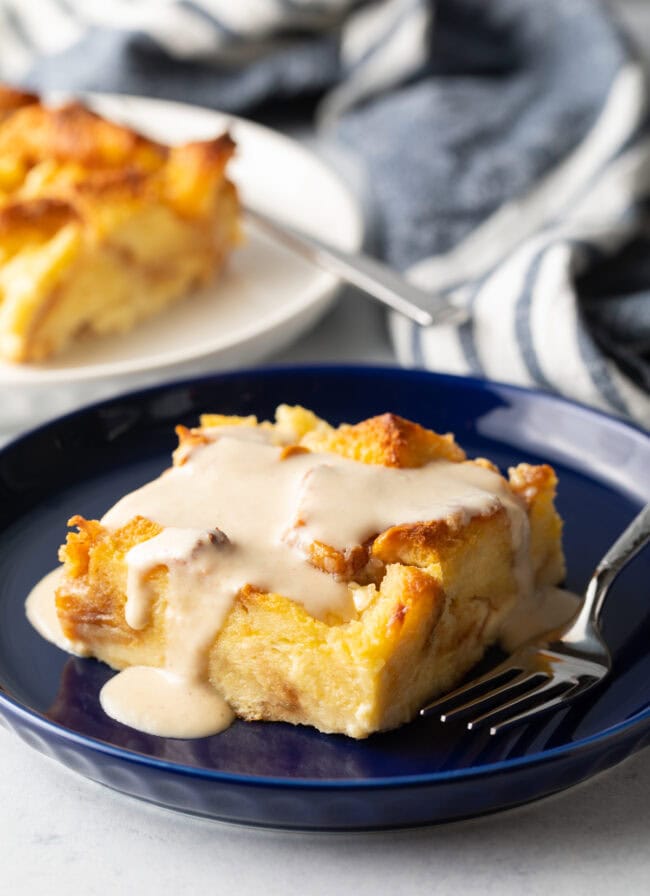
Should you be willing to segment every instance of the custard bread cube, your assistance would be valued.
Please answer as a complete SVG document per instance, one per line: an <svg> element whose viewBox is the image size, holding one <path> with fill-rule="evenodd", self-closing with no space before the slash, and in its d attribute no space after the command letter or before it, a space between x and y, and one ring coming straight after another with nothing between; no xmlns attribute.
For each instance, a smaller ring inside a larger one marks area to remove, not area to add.
<svg viewBox="0 0 650 896"><path fill-rule="evenodd" d="M283 555L345 591L350 600L315 607L305 595L259 587L264 564L251 545L249 580L239 578L217 626L205 636L197 670L242 719L290 722L359 738L409 722L425 701L453 687L498 638L500 626L524 595L565 578L560 519L553 504L557 479L551 467L522 465L512 469L506 481L487 460L468 460L451 435L441 435L389 413L354 425L333 427L304 408L279 407L273 424L253 418L204 415L197 429L180 428L173 470L135 496L116 516L114 508L101 522L76 516L69 522L76 528L60 551L65 574L55 598L62 629L72 645L119 669L136 666L169 667L171 646L178 643L175 617L178 579L198 555L194 549L175 559L168 551L138 571L147 594L143 621L133 623L134 551L156 543L170 523L128 512L141 501L178 480L181 496L199 472L209 490L213 472L226 456L255 458L270 457L270 468L289 485L273 486L275 502L284 505L283 490L288 492L280 533ZM367 507L341 504L329 544L318 528L319 511L331 501L331 494L313 494L314 483L336 482L339 474L345 486L335 493L353 501L356 477L381 492L379 498L367 492ZM212 520L216 578L231 575L238 540L235 515L228 526L218 517ZM371 528L381 519L381 528L350 543L340 536L354 514ZM411 495L402 509L381 511L396 498L392 490ZM445 482L469 483L458 499ZM199 579L183 578L184 588L202 589ZM446 497L422 495L433 482ZM476 497L474 483L491 490L485 499Z"/></svg>
<svg viewBox="0 0 650 896"><path fill-rule="evenodd" d="M239 212L236 189L224 172L235 146L229 135L177 146L166 146L103 118L76 102L54 108L42 104L37 97L0 86L0 359L13 362L41 361L55 355L82 337L124 332L216 277L239 238Z"/></svg>

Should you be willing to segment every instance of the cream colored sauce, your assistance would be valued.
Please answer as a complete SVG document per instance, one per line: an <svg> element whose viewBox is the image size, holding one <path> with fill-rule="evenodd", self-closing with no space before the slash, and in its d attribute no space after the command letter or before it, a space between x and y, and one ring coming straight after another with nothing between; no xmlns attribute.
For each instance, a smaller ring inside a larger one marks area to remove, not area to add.
<svg viewBox="0 0 650 896"><path fill-rule="evenodd" d="M184 677L164 669L140 666L133 666L125 669L108 681L101 690L100 702L107 715L122 723L150 734L166 737L198 738L215 734L227 728L234 719L234 714L228 704L207 681Z"/></svg>
<svg viewBox="0 0 650 896"><path fill-rule="evenodd" d="M25 604L27 618L41 636L63 650L79 656L88 656L89 652L80 645L69 640L63 633L55 605L54 594L63 577L63 567L58 567L49 573L39 581L29 594Z"/></svg>
<svg viewBox="0 0 650 896"><path fill-rule="evenodd" d="M138 514L169 528L199 530L219 529L228 538L231 548L221 560L219 575L267 591L274 591L301 602L310 614L321 619L332 613L350 619L354 611L348 588L305 562L304 550L315 540L343 551L396 524L455 517L461 525L474 515L486 513L503 503L510 515L515 553L519 556L520 577L525 578L528 521L522 505L495 472L475 465L439 461L409 470L362 464L337 456L302 453L280 461L281 448L249 438L249 427L227 428L208 445L198 445L185 463L122 499L104 516L102 523L109 528L119 528Z"/></svg>
<svg viewBox="0 0 650 896"><path fill-rule="evenodd" d="M499 632L499 642L505 652L511 653L524 643L550 630L561 626L568 622L576 612L582 599L578 595L563 589L549 585L528 596L518 600L511 612L502 623Z"/></svg>
<svg viewBox="0 0 650 896"><path fill-rule="evenodd" d="M332 454L297 453L282 459L282 449L271 443L269 434L243 426L207 431L208 441L184 452L184 463L120 500L101 520L108 529L117 529L139 515L159 523L164 531L127 553L127 623L136 630L148 625L155 595L150 585L150 573L161 567L168 569L165 670L134 666L117 674L103 689L100 700L107 714L135 728L172 737L196 737L221 731L233 715L208 683L208 652L222 626L238 591L247 584L263 592L275 592L297 601L314 617L350 619L357 613L350 587L307 563L306 550L315 540L343 551L360 544L393 525L452 518L462 525L472 517L504 506L509 514L519 587L524 596L531 595L528 553L528 520L522 503L509 491L499 475L484 467L440 461L409 470L361 464Z"/></svg>
<svg viewBox="0 0 650 896"><path fill-rule="evenodd" d="M299 485L293 525L302 520L305 525L296 529L305 545L317 540L342 550L362 543L393 525L448 518L464 526L474 515L487 513L503 504L517 521L522 517L527 522L521 506L497 474L480 466L439 461L415 469L397 469L374 465L361 464L347 460L321 456L316 462L308 455L303 455L303 470ZM518 538L521 527L516 525Z"/></svg>

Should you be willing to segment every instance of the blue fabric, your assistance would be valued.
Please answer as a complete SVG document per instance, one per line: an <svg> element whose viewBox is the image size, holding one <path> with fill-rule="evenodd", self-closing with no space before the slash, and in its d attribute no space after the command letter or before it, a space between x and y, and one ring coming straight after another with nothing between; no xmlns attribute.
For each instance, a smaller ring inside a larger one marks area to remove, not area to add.
<svg viewBox="0 0 650 896"><path fill-rule="evenodd" d="M82 0L57 0L59 13L77 36L46 47L47 36L26 13L28 0L0 0L0 23L6 26L0 40L0 76L12 77L33 88L95 90L156 96L206 105L275 123L315 123L319 107L327 113L328 133L358 155L368 171L379 214L380 251L391 265L403 270L453 249L508 201L524 197L584 140L601 114L615 80L634 55L618 27L596 0L396 0L379 4L376 0L290 0L260 5L260 15L234 19L228 0L172 2L178 33L151 17L151 4L131 4L143 14L132 26L106 12L102 26L88 14ZM588 256L579 252L568 261L575 282L580 330L574 343L599 399L549 378L549 359L542 356L547 337L533 326L532 296L538 294L547 251L542 245L533 253L522 295L513 297L519 315L510 335L518 340L527 382L556 389L650 425L650 402L637 395L621 399L617 371L645 394L650 380L650 271L644 260L645 194L637 187L626 211L633 223L622 238L594 240L599 251ZM520 379L486 362L479 318L457 334L464 366L442 368ZM437 366L438 351L424 333L401 339L403 361ZM518 251L511 240L492 268L469 277L468 299L477 306L490 277ZM26 61L21 70L3 70L2 40L13 41ZM643 140L645 124L637 123L616 156ZM581 197L574 190L565 209L559 196L554 213L559 221ZM579 228L571 237L571 246L588 241ZM632 262L626 247L631 240L638 246ZM639 274L630 284L630 263ZM592 180L596 187L602 173L595 169ZM611 284L596 290L594 282Z"/></svg>
<svg viewBox="0 0 650 896"><path fill-rule="evenodd" d="M382 252L391 264L403 269L427 256L448 249L505 201L524 191L581 140L599 112L615 75L630 53L614 24L593 0L448 0L431 6L432 20L428 53L410 79L351 109L338 125L340 138L365 159L382 214ZM90 27L79 42L61 53L36 59L23 81L33 87L121 92L187 101L264 119L310 116L312 110L301 101L315 99L350 75L340 58L339 43L346 21L342 15L333 29L289 29L242 64L224 63L219 50L208 60L174 58L145 33ZM214 17L206 17L205 28L219 28ZM241 44L243 37L231 34L230 44ZM388 37L395 25L390 19L385 27Z"/></svg>
<svg viewBox="0 0 650 896"><path fill-rule="evenodd" d="M263 116L265 103L276 105L278 101L288 102L307 95L318 94L333 86L340 77L337 42L333 36L309 36L280 47L272 46L268 52L241 65L221 65L218 58L208 61L173 58L148 35L90 26L80 41L62 53L37 59L22 81L38 89L69 89L123 93L183 101L253 117Z"/></svg>
<svg viewBox="0 0 650 896"><path fill-rule="evenodd" d="M392 212L384 218L384 253L391 263L403 269L427 256L449 249L506 201L524 192L582 139L600 111L614 77L627 56L627 49L609 20L601 15L591 0L545 0L533 3L523 0L485 3L479 0L441 4L431 43L430 73L347 114L341 125L341 137L364 155L381 205Z"/></svg>

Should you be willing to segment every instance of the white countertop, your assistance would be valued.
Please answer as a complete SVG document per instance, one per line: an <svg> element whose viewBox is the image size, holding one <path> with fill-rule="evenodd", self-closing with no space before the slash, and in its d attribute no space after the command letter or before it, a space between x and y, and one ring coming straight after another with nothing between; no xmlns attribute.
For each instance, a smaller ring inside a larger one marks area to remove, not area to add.
<svg viewBox="0 0 650 896"><path fill-rule="evenodd" d="M141 803L86 780L34 752L6 731L0 728L0 893L15 896L136 893L141 896L207 892L235 896L270 896L300 891L308 896L339 893L374 896L381 894L496 894L500 896L584 894L647 894L650 880L650 752L644 750L621 765L565 793L523 808L473 821L404 832L348 835L279 833L244 829L188 817ZM360 297L347 293L321 324L298 345L272 360L279 362L334 361L390 362L392 356L385 333L383 314Z"/></svg>
<svg viewBox="0 0 650 896"><path fill-rule="evenodd" d="M390 833L356 834L296 834L243 829L185 816L142 803L90 782L32 751L4 730L0 730L0 891L13 896L87 894L101 896L135 893L139 896L196 893L228 894L232 896L284 896L298 891L309 896L349 894L356 896L443 894L517 896L647 894L650 869L648 834L650 827L650 752L644 751L614 769L559 795L511 812L450 825Z"/></svg>

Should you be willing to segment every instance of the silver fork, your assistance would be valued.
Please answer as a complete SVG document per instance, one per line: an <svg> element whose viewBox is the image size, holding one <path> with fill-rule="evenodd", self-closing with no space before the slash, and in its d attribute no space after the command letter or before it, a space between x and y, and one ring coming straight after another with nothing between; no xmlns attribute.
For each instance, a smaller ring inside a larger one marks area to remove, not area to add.
<svg viewBox="0 0 650 896"><path fill-rule="evenodd" d="M469 717L468 730L490 725L490 733L494 734L541 713L565 704L584 694L605 678L611 670L611 656L600 632L600 614L610 586L621 570L650 541L650 504L647 504L602 558L588 584L583 603L567 625L546 632L521 646L508 659L486 674L423 707L420 711L421 716L438 712L443 722Z"/></svg>
<svg viewBox="0 0 650 896"><path fill-rule="evenodd" d="M459 325L468 320L469 314L467 309L456 304L447 296L423 290L381 262L361 252L350 253L339 249L258 210L244 205L246 217L277 240L314 264L336 275L344 281L353 285L381 303L397 311L421 326L426 327L435 324Z"/></svg>

